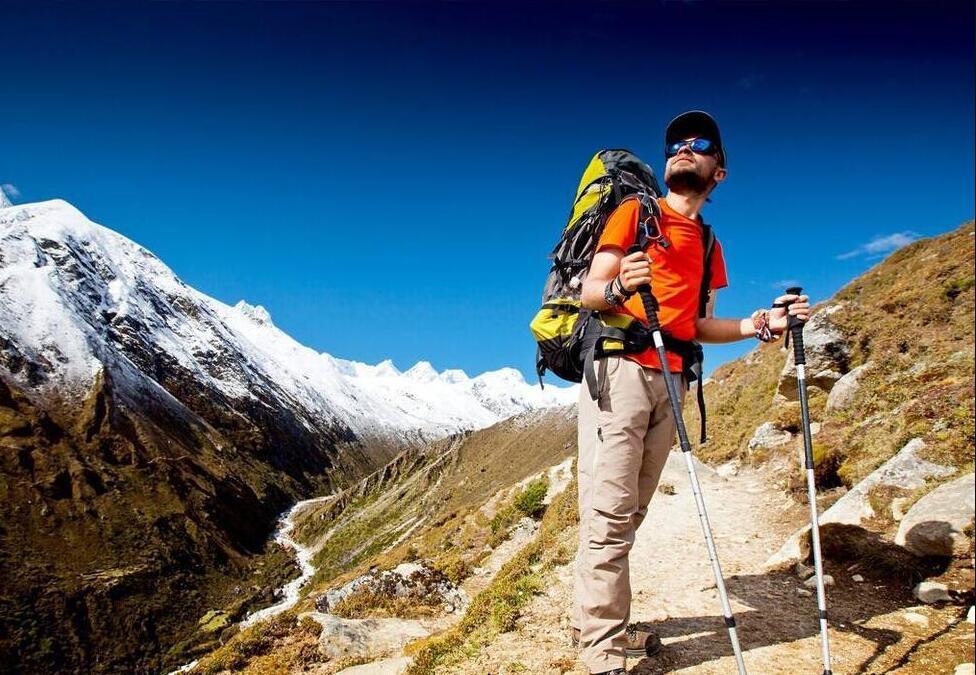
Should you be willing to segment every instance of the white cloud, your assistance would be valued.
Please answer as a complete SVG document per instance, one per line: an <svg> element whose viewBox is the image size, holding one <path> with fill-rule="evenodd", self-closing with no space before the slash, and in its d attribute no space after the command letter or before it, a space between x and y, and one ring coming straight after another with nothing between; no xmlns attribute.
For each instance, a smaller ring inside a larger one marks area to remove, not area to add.
<svg viewBox="0 0 976 675"><path fill-rule="evenodd" d="M912 231L903 231L886 235L878 236L850 251L836 256L836 260L845 260L862 256L870 258L879 258L919 239L920 235Z"/></svg>
<svg viewBox="0 0 976 675"><path fill-rule="evenodd" d="M19 198L21 194L17 187L11 183L4 183L0 185L0 189L9 197L15 199Z"/></svg>

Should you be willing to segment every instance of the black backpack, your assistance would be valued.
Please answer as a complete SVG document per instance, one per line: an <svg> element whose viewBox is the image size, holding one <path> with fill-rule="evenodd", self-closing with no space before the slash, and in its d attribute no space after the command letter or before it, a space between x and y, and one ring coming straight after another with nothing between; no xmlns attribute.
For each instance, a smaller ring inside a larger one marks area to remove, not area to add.
<svg viewBox="0 0 976 675"><path fill-rule="evenodd" d="M598 152L584 171L563 233L549 257L552 262L543 293L542 305L530 324L537 346L537 373L542 387L542 377L547 369L572 383L585 381L594 400L600 389L595 372L594 361L607 356L641 352L650 345L650 332L644 324L628 315L613 313L604 314L581 307L582 286L607 219L625 199L638 199L641 211L637 243L643 251L652 238L658 240L667 248L667 241L660 234L659 185L650 167L627 149L611 149ZM702 423L702 443L705 439L705 415L703 393L700 385L703 353L699 343L674 339L664 333L666 349L681 355L686 381L699 381L698 400ZM710 265L715 238L711 227L702 222L704 245L704 268L698 315L704 316L710 293Z"/></svg>

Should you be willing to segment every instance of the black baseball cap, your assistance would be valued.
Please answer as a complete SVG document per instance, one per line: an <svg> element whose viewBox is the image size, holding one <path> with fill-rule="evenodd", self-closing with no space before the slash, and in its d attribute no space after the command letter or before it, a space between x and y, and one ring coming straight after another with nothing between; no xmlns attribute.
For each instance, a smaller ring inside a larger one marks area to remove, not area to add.
<svg viewBox="0 0 976 675"><path fill-rule="evenodd" d="M709 139L716 144L720 153L720 160L721 166L725 167L727 163L726 151L722 142L718 125L714 118L706 112L699 110L692 110L680 114L670 121L666 128L665 139L665 147L677 141L693 137L701 137Z"/></svg>

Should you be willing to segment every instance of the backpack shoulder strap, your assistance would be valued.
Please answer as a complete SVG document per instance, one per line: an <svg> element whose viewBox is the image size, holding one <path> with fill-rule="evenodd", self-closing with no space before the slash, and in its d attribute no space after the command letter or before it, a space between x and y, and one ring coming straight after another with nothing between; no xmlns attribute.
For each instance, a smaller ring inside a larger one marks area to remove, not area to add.
<svg viewBox="0 0 976 675"><path fill-rule="evenodd" d="M715 235L712 227L702 220L703 252L704 250L703 263L703 272L700 293L700 298L698 316L705 317L707 306L710 299L711 291L711 282L712 272L711 267L715 244Z"/></svg>

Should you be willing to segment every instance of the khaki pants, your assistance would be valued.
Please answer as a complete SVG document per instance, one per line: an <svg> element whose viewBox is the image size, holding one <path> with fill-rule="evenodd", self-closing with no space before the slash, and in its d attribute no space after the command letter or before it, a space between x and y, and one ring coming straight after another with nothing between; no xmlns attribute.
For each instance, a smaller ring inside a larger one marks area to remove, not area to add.
<svg viewBox="0 0 976 675"><path fill-rule="evenodd" d="M626 628L630 618L631 592L628 557L638 528L645 516L674 439L675 425L662 373L621 357L608 357L597 364L598 372L605 368L603 389L598 401L593 401L585 384L580 387L578 426L579 547L576 560L573 627L580 629L581 659L592 674L625 666ZM673 374L679 393L684 390L681 374Z"/></svg>

